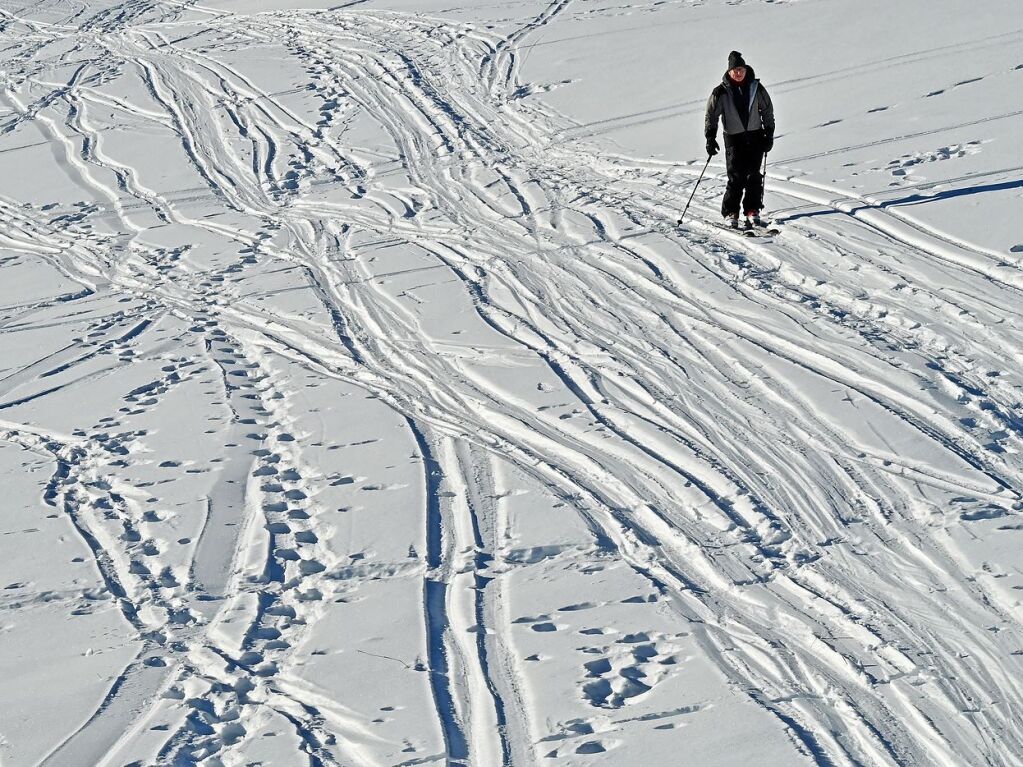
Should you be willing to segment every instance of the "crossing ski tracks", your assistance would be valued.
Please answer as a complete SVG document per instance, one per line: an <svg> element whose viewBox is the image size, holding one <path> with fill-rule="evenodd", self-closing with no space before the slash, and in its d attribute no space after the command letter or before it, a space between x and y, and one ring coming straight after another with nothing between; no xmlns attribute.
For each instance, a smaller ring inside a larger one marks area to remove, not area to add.
<svg viewBox="0 0 1023 767"><path fill-rule="evenodd" d="M1012 159L1000 155L1014 122L998 97L1019 75L998 57L1019 41L975 14L930 51L891 46L867 60L840 20L909 24L906 10L866 15L854 4L746 2L741 9L790 30L791 19L832 27L855 114L798 114L791 104L820 85L817 73L764 74L789 142L768 184L775 226L749 236L715 221L724 181L715 167L696 194L702 99L673 95L669 106L643 103L645 54L734 9L725 3L639 3L628 8L570 1L439 9L435 4L347 3L325 11L269 0L250 10L228 1L3 4L4 82L0 84L0 475L10 500L0 540L0 762L54 764L676 764L681 752L706 765L1010 764L1023 749L1017 536L1023 514L1023 436L1016 416L1023 371L1009 351L1019 349L1022 244L985 239L958 214L983 194L1014 196ZM891 139L907 108L930 110L926 130ZM937 54L977 78L934 85ZM986 115L965 126L943 102L966 98ZM697 145L680 144L678 125L696 115ZM898 60L899 86L885 90L881 76ZM606 99L623 70L635 87Z"/></svg>

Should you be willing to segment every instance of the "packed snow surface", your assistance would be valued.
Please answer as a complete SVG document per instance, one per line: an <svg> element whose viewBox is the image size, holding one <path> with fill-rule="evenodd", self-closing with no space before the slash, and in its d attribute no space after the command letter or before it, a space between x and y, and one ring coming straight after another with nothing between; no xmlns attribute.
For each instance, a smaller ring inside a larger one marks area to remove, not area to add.
<svg viewBox="0 0 1023 767"><path fill-rule="evenodd" d="M0 762L4 765L639 765L1018 765L1023 763L1023 227L1022 223L1023 5L1016 0L348 0L0 0ZM733 48L742 51L774 98L779 134L768 164L767 211L783 228L775 238L746 239L713 226L725 178L721 155L713 159L683 227L674 226L703 166L702 109Z"/></svg>

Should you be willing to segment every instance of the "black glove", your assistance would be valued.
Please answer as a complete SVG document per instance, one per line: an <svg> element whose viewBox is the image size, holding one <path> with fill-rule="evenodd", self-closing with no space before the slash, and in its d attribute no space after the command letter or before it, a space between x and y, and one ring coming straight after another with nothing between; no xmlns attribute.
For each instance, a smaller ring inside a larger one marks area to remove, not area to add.
<svg viewBox="0 0 1023 767"><path fill-rule="evenodd" d="M706 148L709 156L713 156L717 154L719 150L719 146L718 143L714 137L709 137L707 140Z"/></svg>
<svg viewBox="0 0 1023 767"><path fill-rule="evenodd" d="M770 152L773 148L774 140L773 136L766 136L764 143L764 150L765 154Z"/></svg>

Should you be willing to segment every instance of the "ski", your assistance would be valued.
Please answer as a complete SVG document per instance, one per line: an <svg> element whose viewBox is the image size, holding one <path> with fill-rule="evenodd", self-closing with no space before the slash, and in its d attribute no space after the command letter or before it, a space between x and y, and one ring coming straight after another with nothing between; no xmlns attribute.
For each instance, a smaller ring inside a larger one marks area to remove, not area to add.
<svg viewBox="0 0 1023 767"><path fill-rule="evenodd" d="M722 222L714 221L704 221L705 224L722 230L731 233L753 239L767 239L772 237L781 233L781 229L770 221L765 221L765 226L753 226L747 229L743 225L736 228L731 227ZM683 227L682 219L676 220L676 227Z"/></svg>
<svg viewBox="0 0 1023 767"><path fill-rule="evenodd" d="M762 223L761 225L753 224L753 231L764 231L770 234L778 234L781 230L775 222L765 219L761 219Z"/></svg>
<svg viewBox="0 0 1023 767"><path fill-rule="evenodd" d="M778 227L769 225L761 227L753 227L748 229L742 227L734 228L722 223L713 222L712 225L725 231L749 238L768 238L780 234L781 230Z"/></svg>
<svg viewBox="0 0 1023 767"><path fill-rule="evenodd" d="M745 236L761 237L779 235L781 231L778 227L769 225L763 226L755 226L749 229L743 229L741 230Z"/></svg>

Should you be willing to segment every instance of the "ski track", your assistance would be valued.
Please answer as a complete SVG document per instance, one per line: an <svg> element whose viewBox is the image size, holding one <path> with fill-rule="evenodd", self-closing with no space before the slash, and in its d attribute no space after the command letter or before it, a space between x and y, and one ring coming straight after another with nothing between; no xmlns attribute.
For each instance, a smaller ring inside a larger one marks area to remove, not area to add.
<svg viewBox="0 0 1023 767"><path fill-rule="evenodd" d="M822 207L834 214L792 221L774 243L746 242L694 221L680 233L670 228L696 170L596 154L561 138L564 121L520 94L519 48L575 5L559 0L507 36L424 17L359 9L243 15L140 0L91 12L53 1L28 11L7 2L0 23L5 49L2 132L34 124L94 199L86 209L53 212L1 199L0 242L46 261L80 290L8 313L1 330L14 333L46 306L127 299L93 325L93 336L0 380L2 439L51 458L55 467L43 499L70 519L139 648L97 709L41 763L113 763L160 710L178 705L177 726L162 734L161 762L200 765L244 749L262 716L286 720L309 765L377 764L344 737L367 726L289 677L289 653L315 625L336 588L313 476L307 479L301 439L293 437L285 367L355 385L401 416L415 445L423 476L422 630L436 720L450 764L530 764L539 760L516 663L504 639L503 529L491 472L498 457L575 507L594 537L592 555L619 558L657 588L727 679L785 728L808 762L820 765L1012 764L1023 751L1018 608L991 580L970 573L943 531L963 515L1019 517L1021 484L1018 363L1002 352L1020 347L1021 266L917 224L898 211L797 180L773 181L769 189L791 207ZM162 563L163 547L121 461L145 433L46 435L18 423L18 409L98 374L99 353L138 348L163 316L192 325L175 363L125 396L128 410L153 407L197 375L215 376L232 422L219 485L187 564ZM465 297L480 328L557 380L568 408L547 411L481 372L486 348L453 350L385 289L367 258L390 243L412 247ZM169 195L114 153L95 116L103 108L173 136L197 184ZM327 326L271 314L234 292L237 279L266 260L299 269L329 318ZM271 46L301 67L324 106L319 117L262 88L221 54L235 45ZM200 270L184 248L159 251L135 235L170 224L237 243L245 255L229 266ZM796 381L806 381L926 449L882 448L827 414ZM397 153L378 159L344 139L361 115L387 133ZM111 97L102 87L113 78L132 78L135 97ZM696 200L709 217L722 184L717 177ZM233 217L194 216L197 201ZM225 615L241 611L245 629L225 629Z"/></svg>

